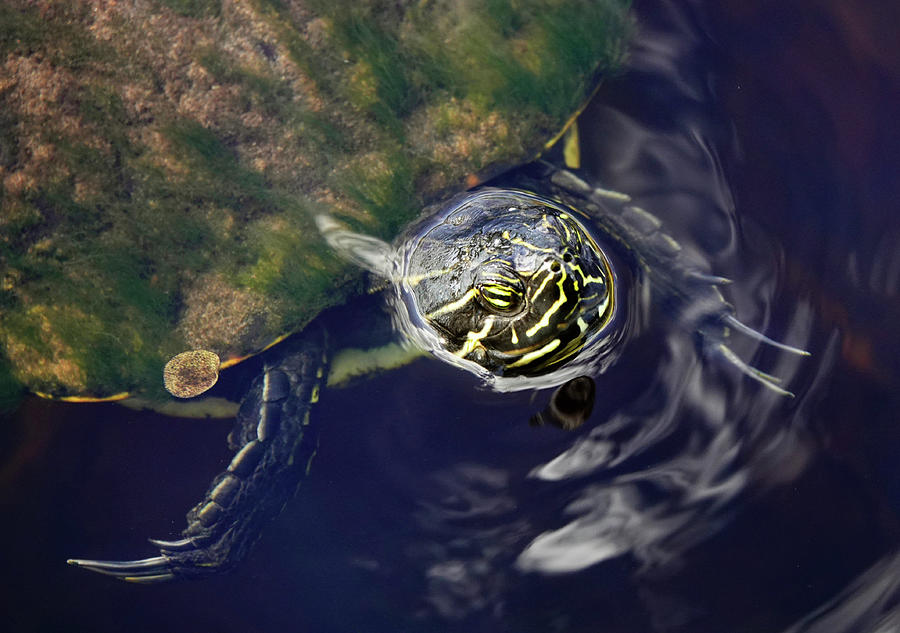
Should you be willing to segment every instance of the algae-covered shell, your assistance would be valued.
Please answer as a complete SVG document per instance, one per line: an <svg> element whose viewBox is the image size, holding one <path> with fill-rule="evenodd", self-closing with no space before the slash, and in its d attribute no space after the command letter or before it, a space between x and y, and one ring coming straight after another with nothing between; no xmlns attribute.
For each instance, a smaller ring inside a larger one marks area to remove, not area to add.
<svg viewBox="0 0 900 633"><path fill-rule="evenodd" d="M109 3L86 10L77 3L55 4L52 12L25 0L0 5L0 20L8 34L0 42L0 317L0 371L31 390L55 397L108 397L114 394L161 391L159 371L170 357L184 349L211 349L225 365L256 352L358 290L358 273L331 253L313 226L313 217L326 212L365 232L389 239L427 204L536 156L589 97L600 76L620 63L628 21L623 0L532 0L518 3L398 2L288 2Z"/></svg>

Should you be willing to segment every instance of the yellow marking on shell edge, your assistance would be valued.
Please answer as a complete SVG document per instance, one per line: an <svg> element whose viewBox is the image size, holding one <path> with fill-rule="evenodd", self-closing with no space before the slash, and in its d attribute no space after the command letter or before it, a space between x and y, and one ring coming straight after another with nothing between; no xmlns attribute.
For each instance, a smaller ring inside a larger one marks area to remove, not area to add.
<svg viewBox="0 0 900 633"><path fill-rule="evenodd" d="M572 169L576 169L580 168L581 161L580 150L580 145L577 121L573 121L564 134L563 143L563 154L566 167Z"/></svg>
<svg viewBox="0 0 900 633"><path fill-rule="evenodd" d="M243 361L267 350L278 344L292 334L292 332L288 332L274 339L270 342L260 349L249 354L240 356L227 358L222 360L219 366L220 371L233 366Z"/></svg>
<svg viewBox="0 0 900 633"><path fill-rule="evenodd" d="M543 150L537 153L536 158L557 143L563 136L571 125L575 123L577 119L590 101L597 93L602 83L602 82L597 81L593 87L589 95L581 105L569 118L558 133L545 144Z"/></svg>
<svg viewBox="0 0 900 633"><path fill-rule="evenodd" d="M561 344L561 340L558 338L554 338L551 342L539 349L524 355L518 360L506 366L512 368L524 365L553 351Z"/></svg>
<svg viewBox="0 0 900 633"><path fill-rule="evenodd" d="M511 335L511 343L515 345L517 345L519 341L517 333L514 326L513 325L510 329L512 334Z"/></svg>
<svg viewBox="0 0 900 633"><path fill-rule="evenodd" d="M480 344L480 340L487 336L494 323L494 317L492 316L485 319L485 323L480 332L468 332L466 341L456 355L463 358L469 354Z"/></svg>
<svg viewBox="0 0 900 633"><path fill-rule="evenodd" d="M310 403L317 403L319 399L320 391L320 385L316 384L313 388L311 392L310 399Z"/></svg>
<svg viewBox="0 0 900 633"><path fill-rule="evenodd" d="M438 309L426 315L426 318L432 319L445 313L454 311L462 307L477 295L477 289L471 287L464 295L457 300L444 305Z"/></svg>
<svg viewBox="0 0 900 633"><path fill-rule="evenodd" d="M537 323L526 331L526 335L530 337L549 324L550 317L566 302L566 294L563 285L567 277L564 271L557 283L559 290L559 297L548 309ZM541 285L542 289L544 284Z"/></svg>
<svg viewBox="0 0 900 633"><path fill-rule="evenodd" d="M119 401L131 397L130 392L122 392L108 396L102 397L80 396L66 396L58 397L45 392L35 391L34 395L45 399L63 402L80 403L97 403Z"/></svg>

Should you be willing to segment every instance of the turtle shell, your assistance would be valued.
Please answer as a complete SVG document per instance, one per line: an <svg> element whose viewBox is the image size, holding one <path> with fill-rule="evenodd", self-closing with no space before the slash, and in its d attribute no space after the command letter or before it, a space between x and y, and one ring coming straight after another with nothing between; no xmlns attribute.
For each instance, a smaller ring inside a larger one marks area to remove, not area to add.
<svg viewBox="0 0 900 633"><path fill-rule="evenodd" d="M521 2L512 9L493 3L355 1L330 3L109 3L88 10L73 2L44 12L40 3L9 1L0 8L0 20L11 33L3 39L4 69L0 74L0 351L0 375L43 395L76 399L162 393L161 372L167 360L187 348L212 350L226 367L300 329L322 310L358 291L358 273L331 253L314 227L313 216L324 212L388 240L427 204L536 156L588 99L602 75L620 63L628 24L624 1L566 0Z"/></svg>

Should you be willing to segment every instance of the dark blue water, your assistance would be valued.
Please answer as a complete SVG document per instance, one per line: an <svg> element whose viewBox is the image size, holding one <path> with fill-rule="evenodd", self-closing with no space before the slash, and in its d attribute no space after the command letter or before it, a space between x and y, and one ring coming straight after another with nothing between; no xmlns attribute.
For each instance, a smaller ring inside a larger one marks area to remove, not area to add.
<svg viewBox="0 0 900 633"><path fill-rule="evenodd" d="M740 357L783 379L796 398L781 398L721 363L698 356L693 339L664 314L649 313L615 366L599 379L595 414L575 434L526 424L543 396L480 392L470 376L427 359L345 389L326 392L316 412L322 424L320 452L296 500L266 532L250 559L233 574L200 582L145 587L128 585L64 565L69 556L118 559L153 555L146 537L171 538L183 529L183 516L230 457L223 441L232 423L175 419L104 405L63 405L32 399L0 427L1 574L0 629L14 631L529 631L850 633L900 630L900 327L899 127L900 11L895 3L820 1L636 3L639 30L628 73L606 84L581 119L585 168L595 182L631 194L639 205L659 215L680 242L705 254L716 273L735 279L725 293L745 323L814 353L801 359L738 337L731 344Z"/></svg>

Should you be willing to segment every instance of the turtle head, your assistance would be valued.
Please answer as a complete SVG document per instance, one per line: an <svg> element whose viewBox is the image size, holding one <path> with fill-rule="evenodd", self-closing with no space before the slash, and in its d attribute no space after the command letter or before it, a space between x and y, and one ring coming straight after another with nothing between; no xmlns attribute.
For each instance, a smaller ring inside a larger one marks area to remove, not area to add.
<svg viewBox="0 0 900 633"><path fill-rule="evenodd" d="M404 243L403 270L397 293L416 327L429 329L443 350L462 360L473 362L498 376L539 375L553 371L578 355L588 341L611 321L615 306L614 277L607 258L572 210L556 202L523 191L482 189L451 201L427 226L416 227Z"/></svg>

